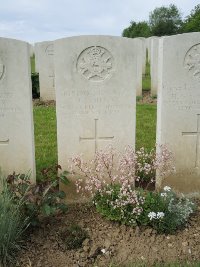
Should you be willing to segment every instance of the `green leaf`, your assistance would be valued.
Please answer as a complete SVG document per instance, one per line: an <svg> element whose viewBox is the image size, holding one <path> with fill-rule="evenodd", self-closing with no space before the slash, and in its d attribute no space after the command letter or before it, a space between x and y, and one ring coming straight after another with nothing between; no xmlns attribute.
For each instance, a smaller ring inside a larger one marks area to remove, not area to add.
<svg viewBox="0 0 200 267"><path fill-rule="evenodd" d="M68 209L66 204L62 203L60 203L59 205L58 203L58 207L62 212L66 212Z"/></svg>
<svg viewBox="0 0 200 267"><path fill-rule="evenodd" d="M66 195L64 191L59 191L57 194L58 197L62 199L63 199L67 196Z"/></svg>
<svg viewBox="0 0 200 267"><path fill-rule="evenodd" d="M51 208L48 204L44 204L44 206L42 206L42 210L43 214L47 215L48 217L51 213Z"/></svg>
<svg viewBox="0 0 200 267"><path fill-rule="evenodd" d="M64 173L60 175L60 179L63 184L67 185L71 182L69 180Z"/></svg>

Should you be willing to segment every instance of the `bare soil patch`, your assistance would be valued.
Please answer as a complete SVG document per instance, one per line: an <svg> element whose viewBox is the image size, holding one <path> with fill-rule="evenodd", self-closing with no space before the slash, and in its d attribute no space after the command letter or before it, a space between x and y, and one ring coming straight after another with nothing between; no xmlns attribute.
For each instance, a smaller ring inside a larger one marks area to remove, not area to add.
<svg viewBox="0 0 200 267"><path fill-rule="evenodd" d="M48 107L51 106L55 106L56 105L56 101L52 100L47 101L43 101L39 99L33 99L33 105L36 106L44 106Z"/></svg>
<svg viewBox="0 0 200 267"><path fill-rule="evenodd" d="M96 212L94 207L86 204L74 204L69 207L68 213L64 216L57 217L55 221L52 221L47 224L42 224L40 228L35 229L30 233L26 244L26 248L21 251L17 266L24 267L28 267L32 266L37 267L88 267L92 266L105 267L112 263L117 263L117 266L124 266L129 263L144 262L149 266L153 265L154 263L188 262L200 261L200 206L199 204L197 214L190 220L185 229L179 231L174 235L155 234L157 233L150 228L133 228L113 222L108 221ZM67 250L60 235L71 224L80 226L87 232L88 236L84 241L80 249Z"/></svg>
<svg viewBox="0 0 200 267"><path fill-rule="evenodd" d="M142 98L137 101L138 103L145 104L155 104L157 103L157 99L156 97L152 97L151 94L151 92L149 91L143 91L142 96Z"/></svg>

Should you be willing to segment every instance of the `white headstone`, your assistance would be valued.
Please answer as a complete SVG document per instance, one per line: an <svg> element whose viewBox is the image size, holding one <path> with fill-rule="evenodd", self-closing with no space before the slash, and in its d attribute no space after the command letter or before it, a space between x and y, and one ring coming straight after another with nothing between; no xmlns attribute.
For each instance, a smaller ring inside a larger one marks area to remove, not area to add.
<svg viewBox="0 0 200 267"><path fill-rule="evenodd" d="M147 59L150 64L151 62L151 56L152 52L151 51L152 45L152 41L157 38L160 38L156 36L152 36L146 39L146 47L148 54L148 58Z"/></svg>
<svg viewBox="0 0 200 267"><path fill-rule="evenodd" d="M146 67L146 38L142 37L138 38L142 41L142 74L145 75Z"/></svg>
<svg viewBox="0 0 200 267"><path fill-rule="evenodd" d="M147 58L148 62L150 62L151 50L151 41L153 37L152 35L151 37L147 38L146 41L146 48L148 53L148 57Z"/></svg>
<svg viewBox="0 0 200 267"><path fill-rule="evenodd" d="M160 41L159 56L159 75L158 104L158 111L157 115L158 119L157 126L157 143L162 144L167 144L169 148L173 151L175 158L176 174L168 177L165 183L182 192L193 193L200 193L200 64L200 33L188 33L169 37L165 37Z"/></svg>
<svg viewBox="0 0 200 267"><path fill-rule="evenodd" d="M26 173L31 170L33 182L35 178L35 161L34 142L33 123L32 100L32 95L30 75L30 55L29 44L24 42L5 38L0 38L0 167L4 175L12 174L14 170L17 173Z"/></svg>
<svg viewBox="0 0 200 267"><path fill-rule="evenodd" d="M53 42L50 42L46 41L44 42L36 43L35 46L35 53L36 69L39 73L40 93L40 99L45 101L46 100L55 100L55 85L54 64L54 46Z"/></svg>
<svg viewBox="0 0 200 267"><path fill-rule="evenodd" d="M151 63L150 67L151 83L151 95L153 96L157 95L158 83L158 56L159 42L160 38L156 37L154 37L151 41Z"/></svg>
<svg viewBox="0 0 200 267"><path fill-rule="evenodd" d="M103 149L110 144L119 151L123 150L126 145L135 146L135 100L136 96L137 52L138 42L132 39L126 38L107 36L82 36L78 37L65 38L55 41L55 71L57 124L58 152L58 161L65 170L68 165L68 159L74 155L82 153L86 159L93 159L95 151ZM75 199L74 191L69 186L68 195L69 198ZM73 187L73 182L70 186Z"/></svg>
<svg viewBox="0 0 200 267"><path fill-rule="evenodd" d="M34 44L34 48L35 62L35 72L39 73L39 69L38 62L39 64L38 59L38 55L37 54L38 50L36 48L36 44Z"/></svg>
<svg viewBox="0 0 200 267"><path fill-rule="evenodd" d="M30 48L30 57L33 57L34 55L34 45L33 44L29 44Z"/></svg>
<svg viewBox="0 0 200 267"><path fill-rule="evenodd" d="M140 38L136 38L134 39L136 44L137 44L137 77L136 94L138 96L142 96L142 78L143 70L143 66L144 56L143 58L144 53L143 40Z"/></svg>

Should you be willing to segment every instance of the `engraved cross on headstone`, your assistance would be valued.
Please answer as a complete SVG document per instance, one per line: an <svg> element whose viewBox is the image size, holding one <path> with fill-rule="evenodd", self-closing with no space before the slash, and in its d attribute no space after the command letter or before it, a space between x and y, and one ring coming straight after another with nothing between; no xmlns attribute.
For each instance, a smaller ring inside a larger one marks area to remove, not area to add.
<svg viewBox="0 0 200 267"><path fill-rule="evenodd" d="M95 153L97 152L98 148L98 141L102 140L104 141L108 141L113 139L115 137L113 136L107 137L109 136L99 137L98 134L98 119L95 119L95 126L94 137L79 137L79 141L84 141L86 140L91 141L95 141Z"/></svg>
<svg viewBox="0 0 200 267"><path fill-rule="evenodd" d="M9 139L3 140L0 139L0 145L8 145L9 143Z"/></svg>
<svg viewBox="0 0 200 267"><path fill-rule="evenodd" d="M200 114L197 114L197 131L193 132L182 132L183 137L184 135L187 136L196 136L196 146L195 150L196 156L195 163L195 167L199 167L200 154L199 154L200 152L199 147L200 149L199 145L200 147Z"/></svg>

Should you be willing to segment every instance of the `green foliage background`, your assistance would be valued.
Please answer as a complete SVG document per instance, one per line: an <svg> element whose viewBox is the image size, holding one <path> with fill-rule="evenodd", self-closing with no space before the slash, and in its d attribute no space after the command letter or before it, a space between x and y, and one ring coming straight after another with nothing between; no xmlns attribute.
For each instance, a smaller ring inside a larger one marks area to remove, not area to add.
<svg viewBox="0 0 200 267"><path fill-rule="evenodd" d="M185 18L183 18L182 14L179 8L175 4L171 4L168 6L163 6L155 8L151 13L150 11L149 17L147 21L136 22L133 20L131 21L129 26L123 30L122 35L124 37L132 38L139 37L161 36L168 35L172 35L181 33L192 32L200 32L200 3L192 9L189 15Z"/></svg>

